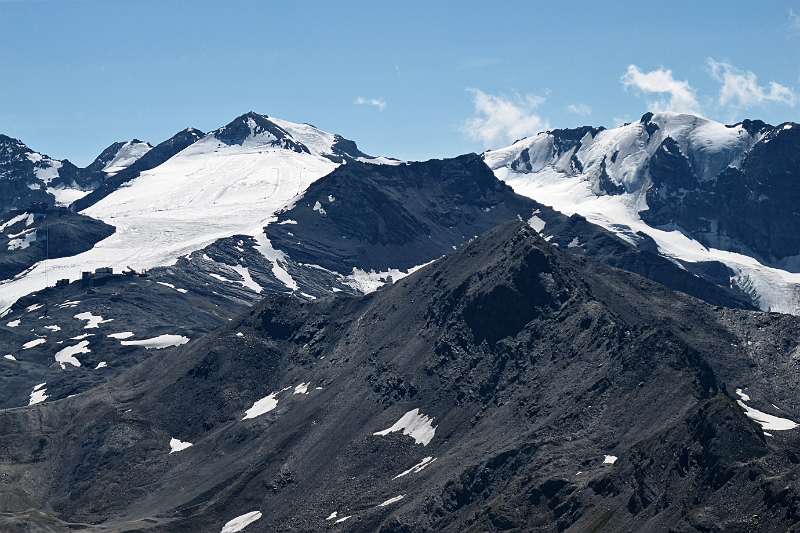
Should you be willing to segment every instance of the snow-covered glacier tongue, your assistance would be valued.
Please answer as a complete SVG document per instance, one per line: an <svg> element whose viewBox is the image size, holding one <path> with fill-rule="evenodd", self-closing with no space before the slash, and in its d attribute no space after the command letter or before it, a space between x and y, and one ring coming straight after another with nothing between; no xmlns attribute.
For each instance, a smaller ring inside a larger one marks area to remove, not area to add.
<svg viewBox="0 0 800 533"><path fill-rule="evenodd" d="M204 136L158 166L145 171L82 211L86 215L114 226L117 231L87 251L74 256L41 261L24 274L4 283L0 292L0 309L7 308L22 296L54 284L57 279L79 279L82 272L109 266L117 270L129 268L138 270L174 264L177 260L222 238L238 235L252 236L262 243L261 248L267 250L263 229L276 213L304 192L309 185L347 160L372 160L352 142L309 125L280 120L250 112L235 119L225 126ZM149 150L149 144L133 142L114 147L112 157L103 164L104 171L112 173ZM269 261L280 262L280 254L270 254Z"/></svg>
<svg viewBox="0 0 800 533"><path fill-rule="evenodd" d="M640 121L609 129L588 127L543 132L500 149L484 152L483 159L496 175L519 193L568 215L578 214L636 245L655 242L659 253L696 275L744 293L761 309L800 315L800 275L796 258L800 256L800 242L791 236L800 233L800 219L789 201L800 196L797 177L799 166L790 167L800 154L800 128L790 123L774 127L759 121L746 121L730 126L697 116L671 113L646 113ZM772 171L776 160L785 171Z"/></svg>

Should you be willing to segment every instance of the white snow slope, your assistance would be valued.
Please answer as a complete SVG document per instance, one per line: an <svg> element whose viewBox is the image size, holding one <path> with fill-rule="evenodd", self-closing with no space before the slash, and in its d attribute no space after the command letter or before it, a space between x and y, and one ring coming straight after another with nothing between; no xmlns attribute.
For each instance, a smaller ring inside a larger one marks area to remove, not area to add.
<svg viewBox="0 0 800 533"><path fill-rule="evenodd" d="M137 270L174 264L179 258L208 245L218 239L236 234L255 235L267 256L280 271L281 254L271 252L262 229L278 211L304 192L311 183L332 171L338 165L321 154L332 153L333 136L311 126L269 118L310 149L310 153L301 153L270 145L275 138L268 132L256 133L251 120L251 133L241 145L225 145L212 132L159 166L146 172L82 212L115 226L117 231L88 251L71 257L43 261L20 277L0 284L0 310L6 309L20 297L53 284L60 278L79 279L80 272L108 265L119 271L129 266Z"/></svg>
<svg viewBox="0 0 800 533"><path fill-rule="evenodd" d="M554 149L553 135L546 132L520 140L506 148L485 152L484 160L498 178L510 185L517 193L532 198L567 215L577 213L633 243L632 235L640 230L654 239L663 255L689 262L720 261L736 272L730 283L753 295L762 309L800 315L800 274L766 266L749 256L720 249L709 248L679 231L667 231L651 227L642 221L638 213L647 209L645 197L649 182L646 162L667 136L676 140L684 153L691 153L704 178L709 179L728 166L738 166L742 157L760 138L752 136L740 126L731 127L697 116L659 112L650 120L660 127L649 139L643 125L638 122L602 131L592 137L590 133L584 137L578 150L572 149L559 156ZM606 195L601 192L598 184L601 165L605 159L607 175L615 184L624 184L629 192L621 195ZM529 167L513 169L513 165L526 148L529 155ZM578 171L569 163L573 155L581 162L582 170Z"/></svg>
<svg viewBox="0 0 800 533"><path fill-rule="evenodd" d="M104 166L103 171L110 175L113 175L123 170L135 162L148 152L152 147L149 143L129 141L122 145L113 158Z"/></svg>

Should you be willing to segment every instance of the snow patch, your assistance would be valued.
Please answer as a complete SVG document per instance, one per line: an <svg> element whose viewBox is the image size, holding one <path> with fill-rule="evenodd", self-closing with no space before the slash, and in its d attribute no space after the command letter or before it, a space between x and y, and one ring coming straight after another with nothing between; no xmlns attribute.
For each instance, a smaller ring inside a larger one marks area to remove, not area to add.
<svg viewBox="0 0 800 533"><path fill-rule="evenodd" d="M127 332L121 332L109 334L108 333L107 337L115 339L127 339L134 336L135 335L134 333L130 331L125 331Z"/></svg>
<svg viewBox="0 0 800 533"><path fill-rule="evenodd" d="M254 418L262 415L273 410L277 407L278 403L277 395L288 389L288 387L279 391L271 393L265 397L255 402L252 407L247 410L242 420Z"/></svg>
<svg viewBox="0 0 800 533"><path fill-rule="evenodd" d="M409 268L406 272L398 269L392 269L382 272L376 272L373 270L366 272L354 266L351 274L342 280L344 284L365 294L373 292L388 283L394 283L399 280L436 261L436 259L429 262Z"/></svg>
<svg viewBox="0 0 800 533"><path fill-rule="evenodd" d="M157 282L156 283L173 289L179 292L184 294L188 292L188 290L187 289L179 288L172 284L167 282L159 282L161 281Z"/></svg>
<svg viewBox="0 0 800 533"><path fill-rule="evenodd" d="M25 350L30 349L36 346L38 346L45 343L46 342L46 338L38 338L27 342L22 345L22 349Z"/></svg>
<svg viewBox="0 0 800 533"><path fill-rule="evenodd" d="M112 319L103 319L103 317L99 315L95 315L88 311L74 315L74 318L80 320L87 322L83 329L94 329L98 328L100 324L106 323L114 320Z"/></svg>
<svg viewBox="0 0 800 533"><path fill-rule="evenodd" d="M434 437L436 426L431 425L434 418L421 414L419 408L416 408L407 412L396 422L388 428L374 433L372 435L384 436L393 432L402 431L403 434L410 436L414 439L416 444L422 444L426 447Z"/></svg>
<svg viewBox="0 0 800 533"><path fill-rule="evenodd" d="M183 441L173 437L170 441L169 446L170 444L170 454L184 450L193 445L192 443Z"/></svg>
<svg viewBox="0 0 800 533"><path fill-rule="evenodd" d="M76 367L80 367L82 363L74 356L79 354L90 353L91 351L88 347L90 341L84 340L75 345L66 347L58 351L55 355L55 359L59 364L62 370L64 369L66 364L70 364Z"/></svg>
<svg viewBox="0 0 800 533"><path fill-rule="evenodd" d="M404 499L405 495L399 495L394 497L390 498L378 505L378 507L385 507Z"/></svg>
<svg viewBox="0 0 800 533"><path fill-rule="evenodd" d="M153 349L162 349L170 347L179 346L187 343L190 339L184 336L172 334L165 334L152 338L137 340L122 340L120 345L129 346L141 346L148 350Z"/></svg>
<svg viewBox="0 0 800 533"><path fill-rule="evenodd" d="M436 460L436 458L429 456L423 458L420 462L414 465L408 469L393 477L392 479L397 479L405 476L412 473L418 473L426 468Z"/></svg>
<svg viewBox="0 0 800 533"><path fill-rule="evenodd" d="M259 294L261 293L263 289L252 277L248 268L238 264L231 267L242 277L243 281L236 280L237 283L239 283L246 288L248 288Z"/></svg>
<svg viewBox="0 0 800 533"><path fill-rule="evenodd" d="M747 405L745 402L750 401L750 397L740 389L736 389L736 393L740 398L737 402L744 411L747 417L753 420L761 426L762 430L779 431L791 430L797 428L799 424L789 419L778 417L755 409Z"/></svg>
<svg viewBox="0 0 800 533"><path fill-rule="evenodd" d="M227 522L222 528L221 533L236 533L241 531L246 527L262 517L262 513L259 511L252 511L237 517Z"/></svg>
<svg viewBox="0 0 800 533"><path fill-rule="evenodd" d="M45 387L46 383L40 383L34 387L32 392L31 392L28 405L34 405L45 401L48 397L46 394L46 389Z"/></svg>
<svg viewBox="0 0 800 533"><path fill-rule="evenodd" d="M26 249L33 243L36 241L37 235L37 231L34 229L29 229L14 235L9 235L10 239L7 244L7 250L12 251Z"/></svg>

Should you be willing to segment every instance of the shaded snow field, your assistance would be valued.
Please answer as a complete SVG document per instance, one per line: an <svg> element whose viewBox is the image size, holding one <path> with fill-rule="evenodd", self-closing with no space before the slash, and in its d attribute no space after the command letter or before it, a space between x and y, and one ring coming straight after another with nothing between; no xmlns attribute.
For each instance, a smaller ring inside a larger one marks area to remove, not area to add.
<svg viewBox="0 0 800 533"><path fill-rule="evenodd" d="M262 517L262 513L259 511L252 511L239 516L227 522L222 528L221 533L236 533L241 531L249 525L258 520Z"/></svg>
<svg viewBox="0 0 800 533"><path fill-rule="evenodd" d="M740 398L737 402L744 411L747 417L753 420L761 426L762 430L777 431L782 431L794 429L798 427L799 424L789 419L779 417L765 413L748 406L745 402L750 401L750 397L741 389L737 388L735 392Z"/></svg>
<svg viewBox="0 0 800 533"><path fill-rule="evenodd" d="M415 408L405 414L389 428L373 433L373 435L380 436L384 436L394 432L402 431L402 434L410 436L414 439L416 444L422 444L426 446L430 443L434 436L436 427L432 425L433 417L429 417L420 413L419 409Z"/></svg>

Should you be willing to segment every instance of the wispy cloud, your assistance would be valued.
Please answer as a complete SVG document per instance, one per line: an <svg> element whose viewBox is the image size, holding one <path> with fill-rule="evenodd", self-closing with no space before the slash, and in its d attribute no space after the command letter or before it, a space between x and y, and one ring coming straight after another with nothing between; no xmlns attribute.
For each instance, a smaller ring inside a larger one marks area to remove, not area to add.
<svg viewBox="0 0 800 533"><path fill-rule="evenodd" d="M533 94L494 95L475 89L466 89L472 95L474 110L473 116L466 120L462 126L462 130L467 136L488 146L501 142L510 142L526 136L532 135L549 128L548 122L535 111L545 101L545 97Z"/></svg>
<svg viewBox="0 0 800 533"><path fill-rule="evenodd" d="M359 105L365 105L374 107L381 111L385 109L387 105L386 101L382 98L367 98L362 96L358 96L354 101L354 104Z"/></svg>
<svg viewBox="0 0 800 533"><path fill-rule="evenodd" d="M591 115L592 111L591 107L585 104L569 104L566 109L571 113L581 116L586 116Z"/></svg>
<svg viewBox="0 0 800 533"><path fill-rule="evenodd" d="M789 26L791 30L795 31L800 32L800 12L799 12L792 8L789 8L788 12Z"/></svg>
<svg viewBox="0 0 800 533"><path fill-rule="evenodd" d="M728 106L739 109L747 108L768 103L780 103L793 107L797 104L797 96L793 89L771 80L767 85L760 85L757 77L754 72L740 69L727 62L718 61L712 58L707 58L707 64L713 78L722 84L717 100L720 106Z"/></svg>
<svg viewBox="0 0 800 533"><path fill-rule="evenodd" d="M643 94L648 95L661 95L661 97L648 102L649 109L655 111L669 111L683 113L700 113L700 107L695 90L688 81L675 79L671 70L662 68L655 69L644 73L638 66L631 64L621 79L622 84L627 88L633 88Z"/></svg>

